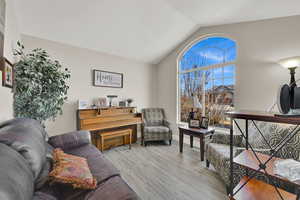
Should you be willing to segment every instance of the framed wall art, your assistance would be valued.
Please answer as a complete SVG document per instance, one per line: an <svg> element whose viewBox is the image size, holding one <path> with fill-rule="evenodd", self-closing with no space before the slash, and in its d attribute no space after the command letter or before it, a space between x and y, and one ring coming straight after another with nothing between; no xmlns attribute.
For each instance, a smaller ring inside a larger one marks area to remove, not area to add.
<svg viewBox="0 0 300 200"><path fill-rule="evenodd" d="M93 85L99 87L104 87L119 88L123 88L123 74L121 73L110 72L98 70L93 70Z"/></svg>
<svg viewBox="0 0 300 200"><path fill-rule="evenodd" d="M14 71L13 68L13 64L5 58L3 58L2 61L3 65L2 70L2 85L6 87L12 88L13 86L13 82L14 74L13 76Z"/></svg>

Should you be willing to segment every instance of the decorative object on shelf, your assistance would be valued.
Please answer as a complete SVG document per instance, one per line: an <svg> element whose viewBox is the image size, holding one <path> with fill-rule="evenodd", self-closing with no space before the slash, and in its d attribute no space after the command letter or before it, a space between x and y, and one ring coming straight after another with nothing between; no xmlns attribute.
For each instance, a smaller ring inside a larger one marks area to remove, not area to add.
<svg viewBox="0 0 300 200"><path fill-rule="evenodd" d="M134 100L130 98L128 99L127 100L127 106L130 107L133 101Z"/></svg>
<svg viewBox="0 0 300 200"><path fill-rule="evenodd" d="M119 101L119 106L122 107L126 107L126 101Z"/></svg>
<svg viewBox="0 0 300 200"><path fill-rule="evenodd" d="M2 85L6 87L12 88L13 86L13 81L14 75L13 75L14 73L13 64L5 58L2 59L4 63L3 65L2 72Z"/></svg>
<svg viewBox="0 0 300 200"><path fill-rule="evenodd" d="M274 172L279 175L288 179L291 181L295 181L300 180L300 162L296 161L292 159L285 159L281 160L276 160L274 163L275 169L274 167Z"/></svg>
<svg viewBox="0 0 300 200"><path fill-rule="evenodd" d="M15 68L14 73L15 73L14 80L15 87L14 96L14 109L15 117L19 117L36 119L42 123L49 119L53 120L60 114L62 114L62 108L67 99L67 92L69 88L68 81L71 75L69 70L65 68L56 60L52 60L49 55L45 50L38 48L33 50L27 54L25 54L23 45L18 42L18 49L13 53L19 57L19 62L16 63L14 67Z"/></svg>
<svg viewBox="0 0 300 200"><path fill-rule="evenodd" d="M119 97L116 95L107 95L107 97L109 100L109 107L112 107L112 103L113 99Z"/></svg>
<svg viewBox="0 0 300 200"><path fill-rule="evenodd" d="M300 66L300 56L297 57L292 57L280 60L278 63L284 67L290 70L291 79L290 80L290 84L285 84L280 87L277 98L277 103L279 111L284 115L279 115L281 116L290 116L294 117L296 116L300 116L300 88L298 87L297 86L295 78L295 69Z"/></svg>
<svg viewBox="0 0 300 200"><path fill-rule="evenodd" d="M98 107L107 107L107 99L104 97L100 97L98 100Z"/></svg>
<svg viewBox="0 0 300 200"><path fill-rule="evenodd" d="M1 59L4 55L4 40L5 26L6 10L6 4L5 0L0 0L0 57ZM1 68L2 68L4 63L1 63L0 69Z"/></svg>
<svg viewBox="0 0 300 200"><path fill-rule="evenodd" d="M199 127L206 129L208 129L209 123L209 118L207 117L202 117L201 122L201 126Z"/></svg>
<svg viewBox="0 0 300 200"><path fill-rule="evenodd" d="M123 88L123 74L121 73L110 72L98 70L93 70L93 84L94 86L103 87L119 88Z"/></svg>
<svg viewBox="0 0 300 200"><path fill-rule="evenodd" d="M78 109L87 109L88 107L88 101L86 100L78 100Z"/></svg>
<svg viewBox="0 0 300 200"><path fill-rule="evenodd" d="M189 128L201 128L201 120L194 119L190 119L188 123L189 124Z"/></svg>

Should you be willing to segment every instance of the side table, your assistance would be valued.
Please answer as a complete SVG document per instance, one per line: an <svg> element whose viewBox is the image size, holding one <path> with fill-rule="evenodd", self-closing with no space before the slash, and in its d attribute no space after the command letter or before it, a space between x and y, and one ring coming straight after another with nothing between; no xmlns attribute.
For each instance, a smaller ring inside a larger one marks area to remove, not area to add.
<svg viewBox="0 0 300 200"><path fill-rule="evenodd" d="M181 154L183 151L183 141L184 135L189 135L190 137L190 147L193 148L193 138L196 137L200 139L200 157L201 161L204 161L205 136L211 136L215 131L216 130L212 128L204 129L200 129L184 127L178 127L179 129L179 150Z"/></svg>

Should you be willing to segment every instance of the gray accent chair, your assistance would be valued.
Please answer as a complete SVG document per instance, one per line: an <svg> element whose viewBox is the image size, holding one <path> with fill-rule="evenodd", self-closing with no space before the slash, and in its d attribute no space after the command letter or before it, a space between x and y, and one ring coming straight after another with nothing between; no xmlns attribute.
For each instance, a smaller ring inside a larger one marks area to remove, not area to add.
<svg viewBox="0 0 300 200"><path fill-rule="evenodd" d="M164 110L161 108L145 108L147 109L142 109L142 117L143 121L142 128L142 145L146 146L147 142L150 141L169 141L170 146L171 145L172 139L172 130L171 130L169 122L166 120Z"/></svg>
<svg viewBox="0 0 300 200"><path fill-rule="evenodd" d="M216 132L212 137L211 141L206 145L206 150L205 152L207 168L211 163L224 182L228 191L230 184L230 137L229 133L220 132ZM271 123L261 122L255 122L263 134L265 138L270 144L272 148L276 147L288 132L292 131L295 126L291 125L287 125ZM249 124L248 138L249 144L251 144L255 151L261 153L270 154L270 148L262 137L252 123ZM277 157L284 158L284 159L291 158L299 161L300 151L300 132L295 137L288 142L282 149L282 150L277 153ZM282 182L280 179L274 178L270 181L263 173L259 173L255 175L256 179L269 183L274 182L276 186L286 190L290 192L298 194L299 192L297 188L293 185L286 182ZM240 135L236 134L233 138L233 153L234 157L238 156L241 152L245 150L245 139ZM238 184L242 177L246 175L246 169L237 165L235 163L233 167L234 171L234 186ZM250 174L254 172L249 170L248 173Z"/></svg>

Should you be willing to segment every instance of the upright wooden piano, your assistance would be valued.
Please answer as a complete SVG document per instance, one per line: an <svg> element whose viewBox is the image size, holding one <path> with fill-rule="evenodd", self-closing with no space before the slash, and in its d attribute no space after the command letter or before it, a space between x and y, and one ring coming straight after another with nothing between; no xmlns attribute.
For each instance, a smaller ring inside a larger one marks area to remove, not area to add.
<svg viewBox="0 0 300 200"><path fill-rule="evenodd" d="M93 144L99 148L99 143L101 134L105 133L106 135L115 131L122 130L126 130L130 129L132 132L132 141L133 143L137 141L137 125L142 123L141 113L135 113L136 107L108 107L106 108L89 109L77 110L77 130L87 130L91 132L91 135ZM109 148L126 144L129 144L129 137L121 138L123 137L116 137L118 138L113 138L105 141L104 148L100 150L110 149Z"/></svg>

